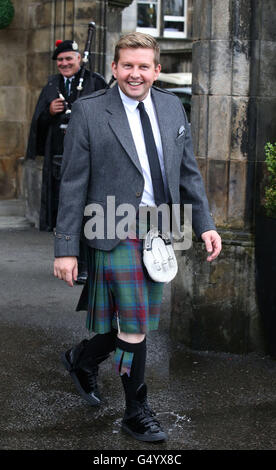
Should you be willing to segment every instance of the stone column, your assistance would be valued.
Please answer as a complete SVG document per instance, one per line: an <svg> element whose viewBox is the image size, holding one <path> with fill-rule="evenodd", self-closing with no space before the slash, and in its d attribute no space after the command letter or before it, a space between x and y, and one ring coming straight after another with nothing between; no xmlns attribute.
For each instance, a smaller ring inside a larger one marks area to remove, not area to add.
<svg viewBox="0 0 276 470"><path fill-rule="evenodd" d="M263 349L262 332L255 295L254 244L254 217L258 160L264 160L264 143L272 137L275 126L271 117L275 114L275 60L272 56L275 45L275 32L273 17L275 22L275 6L273 0L262 1L255 0L194 0L194 18L192 128L195 152L204 180L211 210L223 239L223 251L219 259L210 265L205 262L206 257L201 243L194 242L192 250L178 254L180 273L173 286L172 319L172 334L195 349L207 349L237 352L237 353Z"/></svg>
<svg viewBox="0 0 276 470"><path fill-rule="evenodd" d="M23 5L20 0L13 0L13 5L15 10L15 14L11 23L7 28L0 30L0 200L19 197L21 193L21 187L19 183L20 169L19 159L23 155L25 142L24 137L25 133L26 107L26 95L25 91L26 81L26 64L25 55L27 47L27 38L26 34L27 22L27 5L25 1Z"/></svg>

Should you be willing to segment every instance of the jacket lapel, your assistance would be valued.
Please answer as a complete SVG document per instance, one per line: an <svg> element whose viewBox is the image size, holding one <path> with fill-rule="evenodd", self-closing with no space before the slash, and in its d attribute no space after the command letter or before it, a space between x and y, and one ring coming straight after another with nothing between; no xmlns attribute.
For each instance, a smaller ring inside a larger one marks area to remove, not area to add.
<svg viewBox="0 0 276 470"><path fill-rule="evenodd" d="M172 126L170 116L173 116L173 110L174 109L170 110L170 100L165 99L164 93L157 92L153 87L151 90L152 94L152 98L155 108L161 137L163 153L164 163L167 175L173 163L173 151L175 143L174 142L174 136L172 130Z"/></svg>
<svg viewBox="0 0 276 470"><path fill-rule="evenodd" d="M126 152L132 161L139 171L143 174L141 166L129 125L126 113L122 102L119 93L117 84L111 90L109 96L110 98L106 110L109 114L109 124L118 139Z"/></svg>

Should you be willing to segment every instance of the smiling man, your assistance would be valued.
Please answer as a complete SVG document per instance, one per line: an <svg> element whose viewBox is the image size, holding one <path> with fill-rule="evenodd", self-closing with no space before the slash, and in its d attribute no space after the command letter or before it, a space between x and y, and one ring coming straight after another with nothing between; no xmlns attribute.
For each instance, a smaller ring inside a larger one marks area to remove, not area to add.
<svg viewBox="0 0 276 470"><path fill-rule="evenodd" d="M112 65L113 76L116 78L120 89L125 95L134 100L138 101L142 101L146 98L153 83L157 79L162 66L156 62L155 52L151 49L130 49L121 49L119 60L115 55Z"/></svg>
<svg viewBox="0 0 276 470"><path fill-rule="evenodd" d="M211 216L201 176L193 153L189 126L183 106L177 96L152 86L161 69L159 61L159 45L153 37L138 32L124 35L116 45L112 71L117 83L114 87L100 91L75 102L65 140L59 208L55 238L55 250L54 275L72 287L77 275L77 260L80 238L83 234L84 216L85 207L94 204L101 205L105 228L110 214L108 202L113 195L117 224L121 222L123 215L119 215L118 206L126 203L134 208L133 223L144 205L154 209L161 204L193 204L193 228L197 236L204 242L209 255L207 260L212 261L218 256L221 248L221 241ZM115 370L121 376L125 397L125 411L122 423L123 430L139 441L164 441L167 437L147 400L147 387L144 381L146 358L146 334L158 328L163 287L162 283L153 281L147 273L142 258L143 240L139 238L139 230L124 240L107 230L103 237L85 237L88 248L88 277L77 310L87 310L87 328L96 335L63 353L62 360L83 398L91 405L98 405L102 402L97 385L98 366L115 350L114 358Z"/></svg>

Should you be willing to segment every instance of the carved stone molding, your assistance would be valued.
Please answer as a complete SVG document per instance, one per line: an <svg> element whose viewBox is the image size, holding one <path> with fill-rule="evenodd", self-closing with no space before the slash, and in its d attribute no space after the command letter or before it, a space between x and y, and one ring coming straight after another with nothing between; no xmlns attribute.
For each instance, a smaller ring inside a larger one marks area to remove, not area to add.
<svg viewBox="0 0 276 470"><path fill-rule="evenodd" d="M108 0L108 4L110 7L114 7L125 8L127 7L131 4L133 0Z"/></svg>

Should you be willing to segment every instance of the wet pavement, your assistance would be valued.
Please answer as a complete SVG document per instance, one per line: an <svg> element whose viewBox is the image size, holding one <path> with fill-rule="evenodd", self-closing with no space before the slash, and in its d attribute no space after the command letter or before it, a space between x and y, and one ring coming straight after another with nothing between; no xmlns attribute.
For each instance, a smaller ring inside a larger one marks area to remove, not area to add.
<svg viewBox="0 0 276 470"><path fill-rule="evenodd" d="M276 450L276 361L268 357L255 353L240 356L234 354L192 351L172 341L169 335L170 312L169 305L170 287L166 287L159 331L148 335L147 381L149 392L149 403L155 410L169 437L168 442L156 444L141 443L122 433L120 427L124 407L121 382L114 372L111 357L100 367L99 386L104 400L100 408L90 407L78 394L68 374L60 362L61 352L89 335L85 327L85 312L74 312L82 286L69 287L52 276L53 238L51 233L38 232L34 227L26 230L0 230L0 257L1 261L0 282L1 407L0 412L0 449L23 450L152 450L156 451L183 450Z"/></svg>

